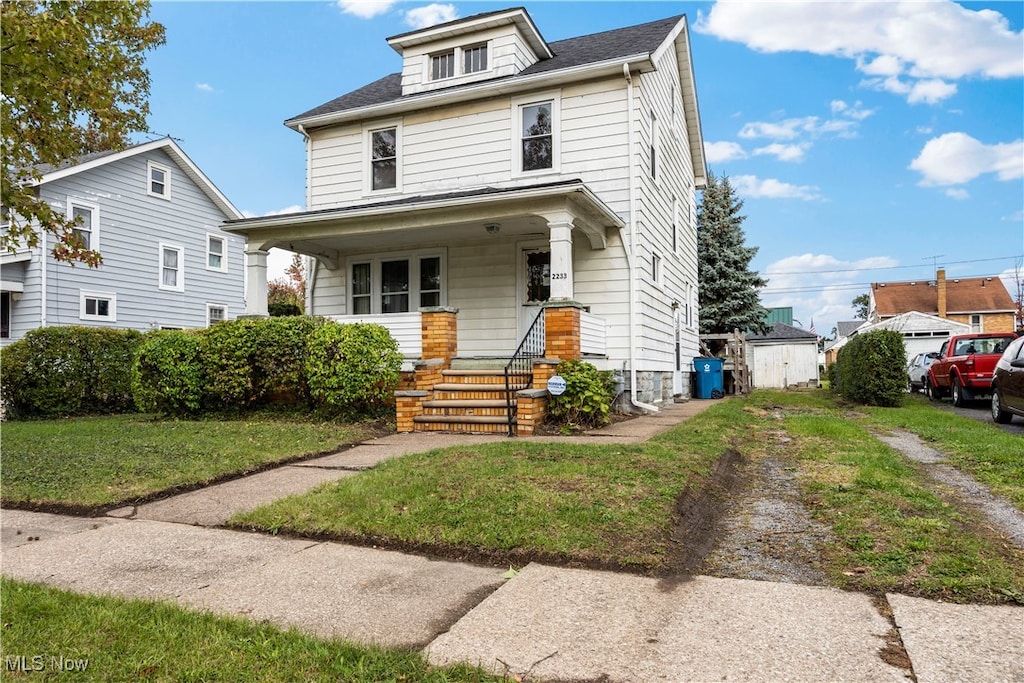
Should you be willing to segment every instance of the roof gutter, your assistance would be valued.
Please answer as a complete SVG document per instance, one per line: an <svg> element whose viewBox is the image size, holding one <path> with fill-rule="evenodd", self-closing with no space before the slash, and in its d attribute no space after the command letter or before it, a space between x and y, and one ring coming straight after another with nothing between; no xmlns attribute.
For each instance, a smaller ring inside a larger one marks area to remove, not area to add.
<svg viewBox="0 0 1024 683"><path fill-rule="evenodd" d="M619 58L522 77L506 78L455 88L447 88L402 98L388 102L307 117L296 118L285 121L286 126L295 130L315 128L380 116L389 116L433 106L446 105L495 96L514 94L524 91L564 85L567 80L582 80L603 75L612 76L619 73L622 63ZM626 58L626 64L641 70L651 70L655 68L649 53L639 53Z"/></svg>

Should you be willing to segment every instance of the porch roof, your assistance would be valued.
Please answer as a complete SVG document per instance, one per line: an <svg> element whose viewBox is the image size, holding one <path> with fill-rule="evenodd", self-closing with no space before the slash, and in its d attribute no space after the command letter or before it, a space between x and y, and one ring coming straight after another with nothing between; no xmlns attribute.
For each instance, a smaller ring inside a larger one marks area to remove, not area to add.
<svg viewBox="0 0 1024 683"><path fill-rule="evenodd" d="M250 249L282 248L316 257L329 265L337 259L339 250L387 247L407 244L412 231L430 229L430 241L449 241L485 233L486 226L495 226L504 235L534 235L547 231L548 217L560 214L570 216L574 227L586 235L592 248L599 249L606 247L606 229L624 227L625 222L595 195L581 179L508 188L486 187L434 195L407 197L335 208L226 221L221 227L227 232L246 236Z"/></svg>

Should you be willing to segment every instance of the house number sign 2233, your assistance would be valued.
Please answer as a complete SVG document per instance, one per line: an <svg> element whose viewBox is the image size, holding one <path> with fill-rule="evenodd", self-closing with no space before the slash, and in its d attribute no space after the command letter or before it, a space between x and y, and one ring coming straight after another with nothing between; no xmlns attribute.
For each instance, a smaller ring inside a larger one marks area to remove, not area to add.
<svg viewBox="0 0 1024 683"><path fill-rule="evenodd" d="M566 273L552 273L551 275L551 279L554 280L559 280L568 279L568 274Z"/></svg>

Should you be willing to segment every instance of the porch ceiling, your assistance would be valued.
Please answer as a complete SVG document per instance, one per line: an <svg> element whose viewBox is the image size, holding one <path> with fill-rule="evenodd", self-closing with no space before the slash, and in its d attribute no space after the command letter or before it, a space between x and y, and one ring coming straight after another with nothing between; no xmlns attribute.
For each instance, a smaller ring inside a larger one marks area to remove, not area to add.
<svg viewBox="0 0 1024 683"><path fill-rule="evenodd" d="M329 268L337 264L340 254L348 251L396 248L414 241L445 243L488 238L486 226L498 223L500 236L547 235L549 216L569 216L575 229L586 235L592 248L601 249L606 246L607 228L623 227L624 223L579 180L547 185L497 190L493 188L429 197L421 197L342 208L226 222L224 230L246 236L250 249L282 248L320 258Z"/></svg>

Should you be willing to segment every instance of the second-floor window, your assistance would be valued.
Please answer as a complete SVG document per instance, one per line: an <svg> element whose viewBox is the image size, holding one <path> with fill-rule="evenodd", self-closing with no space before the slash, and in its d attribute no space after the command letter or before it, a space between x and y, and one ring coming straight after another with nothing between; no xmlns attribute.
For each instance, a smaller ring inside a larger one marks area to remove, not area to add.
<svg viewBox="0 0 1024 683"><path fill-rule="evenodd" d="M184 291L184 251L182 247L160 244L160 273L159 288L169 290Z"/></svg>
<svg viewBox="0 0 1024 683"><path fill-rule="evenodd" d="M148 175L148 186L147 191L149 195L166 199L170 199L170 169L150 161L147 165Z"/></svg>
<svg viewBox="0 0 1024 683"><path fill-rule="evenodd" d="M389 128L372 131L370 135L371 159L371 190L395 189L397 185L397 169L398 161L397 128Z"/></svg>
<svg viewBox="0 0 1024 683"><path fill-rule="evenodd" d="M551 102L544 102L521 107L522 125L522 171L526 172L553 168L554 151L553 140L553 119Z"/></svg>
<svg viewBox="0 0 1024 683"><path fill-rule="evenodd" d="M430 62L431 68L431 80L437 80L454 77L455 73L455 53L453 49L449 51L431 56Z"/></svg>
<svg viewBox="0 0 1024 683"><path fill-rule="evenodd" d="M227 271L226 252L226 238L209 234L207 236L207 269L222 271Z"/></svg>
<svg viewBox="0 0 1024 683"><path fill-rule="evenodd" d="M75 221L75 225L72 229L76 239L81 243L83 249L99 250L99 207L76 200L68 199L68 216Z"/></svg>

